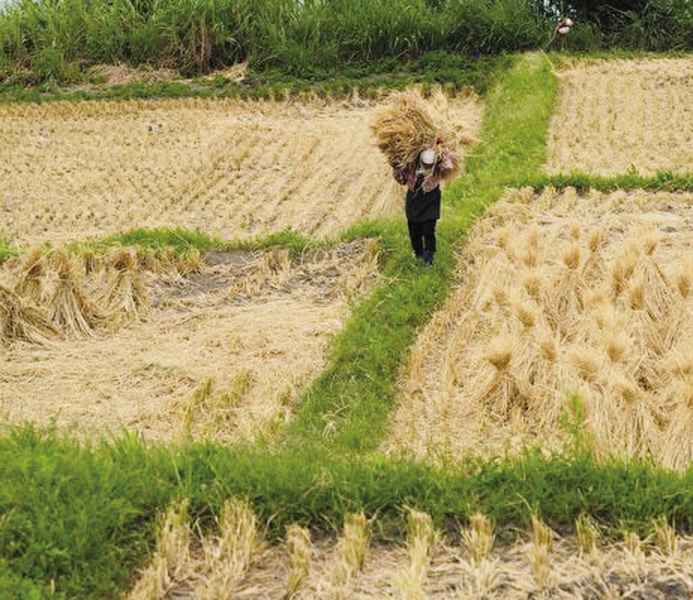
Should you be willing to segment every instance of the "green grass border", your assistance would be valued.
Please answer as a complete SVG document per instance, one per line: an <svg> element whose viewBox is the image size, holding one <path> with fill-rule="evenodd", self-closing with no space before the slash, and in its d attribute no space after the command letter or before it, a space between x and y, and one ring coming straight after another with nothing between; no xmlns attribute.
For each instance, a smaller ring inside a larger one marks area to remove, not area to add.
<svg viewBox="0 0 693 600"><path fill-rule="evenodd" d="M484 95L512 63L512 57L504 54L473 59L453 53L433 53L411 61L378 61L366 67L347 67L337 73L332 71L317 71L310 76L301 78L276 70L249 70L244 80L239 82L222 75L156 82L138 81L119 85L91 84L87 81L71 86L62 86L52 82L32 86L22 82L0 81L0 103L44 103L62 101L198 98L234 98L243 100L328 99L344 99L352 96L356 90L363 97L376 100L384 91L403 89L412 85L421 85L425 91L440 85L450 96L469 90Z"/></svg>
<svg viewBox="0 0 693 600"><path fill-rule="evenodd" d="M541 452L529 450L519 457L486 461L467 459L464 463L438 468L408 461L387 460L374 455L328 457L325 452L307 448L277 455L257 448L232 448L209 443L177 447L146 447L133 436L87 448L74 439L26 427L0 438L0 513L2 517L0 539L0 591L4 568L16 581L48 590L55 581L56 598L115 598L126 589L135 570L143 565L154 546L157 517L172 501L189 498L191 515L203 528L212 527L226 498L243 497L250 502L272 541L282 537L288 524L300 523L318 532L335 533L348 513L360 510L377 519L376 539L386 541L402 540L406 530L405 506L430 513L438 527L453 534L478 510L492 518L503 537L511 538L536 514L561 533L574 532L576 517L587 514L603 525L608 536L616 538L625 530L649 533L654 519L664 518L681 532L693 532L693 468L678 474L643 462L597 461L587 452L544 457Z"/></svg>
<svg viewBox="0 0 693 600"><path fill-rule="evenodd" d="M246 239L226 241L209 235L202 231L179 228L164 228L138 228L101 238L69 242L64 246L67 251L73 254L93 253L99 255L105 254L114 249L128 247L154 252L163 251L172 251L179 255L184 255L192 251L198 251L203 254L212 251L228 252L235 251L256 251L280 248L289 250L292 255L296 256L309 249L333 247L347 238L354 238L347 233L333 238L317 239L309 237L290 229ZM21 257L25 250L11 246L0 238L0 265L9 258ZM54 244L46 243L41 246L47 250L53 248Z"/></svg>
<svg viewBox="0 0 693 600"><path fill-rule="evenodd" d="M522 187L529 186L541 191L548 187L552 187L561 190L571 186L581 193L592 189L604 192L610 192L620 190L635 190L681 192L693 192L693 173L687 174L676 174L669 172L660 172L653 176L645 176L633 173L611 176L599 176L581 172L576 172L571 174L566 174L531 176L518 179L514 187Z"/></svg>

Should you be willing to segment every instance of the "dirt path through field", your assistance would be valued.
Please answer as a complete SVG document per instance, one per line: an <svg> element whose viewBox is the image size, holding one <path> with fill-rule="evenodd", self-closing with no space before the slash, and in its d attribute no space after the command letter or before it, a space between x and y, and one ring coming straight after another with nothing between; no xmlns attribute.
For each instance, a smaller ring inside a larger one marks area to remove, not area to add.
<svg viewBox="0 0 693 600"><path fill-rule="evenodd" d="M121 232L136 227L178 226L202 230L225 239L246 238L291 227L306 234L328 236L364 218L394 214L401 209L401 192L374 143L369 127L379 104L358 100L312 104L190 99L158 101L55 103L43 105L3 105L0 109L0 215L0 234L22 245L51 241L58 242ZM477 98L450 99L438 95L429 102L436 107L439 117L451 120L459 131L474 135L480 125L481 107Z"/></svg>

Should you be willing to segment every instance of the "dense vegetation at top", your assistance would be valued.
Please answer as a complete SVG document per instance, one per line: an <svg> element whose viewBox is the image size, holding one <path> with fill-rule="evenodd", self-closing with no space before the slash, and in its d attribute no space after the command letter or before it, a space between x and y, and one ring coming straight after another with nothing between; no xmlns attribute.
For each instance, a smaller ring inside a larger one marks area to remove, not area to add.
<svg viewBox="0 0 693 600"><path fill-rule="evenodd" d="M13 0L0 10L0 81L23 76L25 81L36 82L53 79L61 82L78 80L89 64L122 62L171 67L191 76L247 59L255 71L275 69L294 76L307 77L335 73L348 66L378 63L383 71L389 71L396 63L429 55L460 53L471 57L552 46L552 36L557 14L568 13L579 19L566 45L575 51L614 48L654 50L690 50L693 46L693 9L687 0L617 0L608 4L585 1L497 0Z"/></svg>

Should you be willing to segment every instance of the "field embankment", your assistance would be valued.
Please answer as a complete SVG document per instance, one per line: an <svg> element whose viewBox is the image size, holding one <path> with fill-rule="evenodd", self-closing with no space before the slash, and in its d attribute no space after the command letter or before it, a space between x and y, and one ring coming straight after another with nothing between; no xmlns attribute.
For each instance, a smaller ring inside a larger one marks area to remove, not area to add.
<svg viewBox="0 0 693 600"><path fill-rule="evenodd" d="M246 239L291 228L302 233L326 237L364 219L396 214L401 210L401 193L372 140L369 125L380 103L355 98L344 102L286 103L191 99L160 101L12 104L0 106L0 129L4 142L0 148L0 204L3 208L2 232L18 245L70 241L119 233L136 226L145 228L178 227L201 230L223 239ZM481 105L475 96L448 98L438 91L428 101L458 134L475 135L481 120Z"/></svg>
<svg viewBox="0 0 693 600"><path fill-rule="evenodd" d="M577 65L560 73L561 87L559 104L553 117L549 139L549 160L547 168L550 173L568 173L579 171L597 175L621 175L635 168L639 174L651 176L662 170L682 174L693 172L693 58L670 59L660 58L647 60L607 61Z"/></svg>

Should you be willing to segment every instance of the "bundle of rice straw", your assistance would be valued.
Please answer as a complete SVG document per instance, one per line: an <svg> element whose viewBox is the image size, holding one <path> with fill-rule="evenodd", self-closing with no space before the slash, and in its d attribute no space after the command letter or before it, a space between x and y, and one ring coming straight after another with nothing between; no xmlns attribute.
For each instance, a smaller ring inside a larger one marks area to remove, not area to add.
<svg viewBox="0 0 693 600"><path fill-rule="evenodd" d="M18 340L38 344L42 344L58 334L55 328L51 325L47 316L42 310L31 305L10 289L0 285L0 342L7 343Z"/></svg>
<svg viewBox="0 0 693 600"><path fill-rule="evenodd" d="M45 256L42 248L34 248L29 253L22 263L19 272L18 280L15 286L15 292L19 295L29 299L37 303L41 301L43 293L43 285L42 281L45 276L46 271Z"/></svg>
<svg viewBox="0 0 693 600"><path fill-rule="evenodd" d="M149 303L147 291L141 276L138 257L136 252L130 248L116 251L110 258L109 263L112 272L104 300L113 312L130 316L135 316L147 307Z"/></svg>
<svg viewBox="0 0 693 600"><path fill-rule="evenodd" d="M51 256L49 263L55 273L55 279L49 297L49 318L52 324L58 328L74 335L92 335L95 328L103 319L103 315L87 296L83 288L78 272L69 256L63 252L58 252Z"/></svg>
<svg viewBox="0 0 693 600"><path fill-rule="evenodd" d="M432 189L441 181L453 180L458 174L460 169L459 159L454 148L454 135L441 124L435 123L420 95L412 90L393 94L390 103L379 112L371 127L376 138L378 147L386 157L400 183L408 183L415 174L420 153L427 148L435 150L438 158L428 188Z"/></svg>

